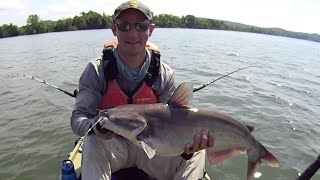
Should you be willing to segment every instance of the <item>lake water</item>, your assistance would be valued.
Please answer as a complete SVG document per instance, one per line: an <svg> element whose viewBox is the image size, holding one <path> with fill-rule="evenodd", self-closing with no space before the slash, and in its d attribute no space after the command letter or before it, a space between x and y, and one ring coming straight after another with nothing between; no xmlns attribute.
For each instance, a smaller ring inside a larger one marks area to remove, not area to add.
<svg viewBox="0 0 320 180"><path fill-rule="evenodd" d="M150 40L159 46L162 54L162 60L171 66L175 70L178 83L189 81L198 86L239 68L252 65L259 66L243 70L222 79L194 94L193 104L198 107L220 111L237 118L246 124L254 126L255 130L252 134L280 160L280 168L271 168L262 163L259 170L263 175L257 179L266 180L275 179L280 180L297 178L297 173L304 170L320 154L320 43L266 35L236 32L208 30L176 29L156 29ZM37 77L71 92L76 89L79 78L89 60L99 56L105 41L115 38L109 30L92 30L69 32L53 33L0 39L0 175L0 179L58 179L60 172L60 165L72 149L77 138L70 129L70 118L75 99L68 96L57 90L20 75L25 74ZM246 173L247 155L242 155L225 161L218 165L207 165L207 169L211 177L215 179L245 179ZM320 179L320 170L312 179Z"/></svg>

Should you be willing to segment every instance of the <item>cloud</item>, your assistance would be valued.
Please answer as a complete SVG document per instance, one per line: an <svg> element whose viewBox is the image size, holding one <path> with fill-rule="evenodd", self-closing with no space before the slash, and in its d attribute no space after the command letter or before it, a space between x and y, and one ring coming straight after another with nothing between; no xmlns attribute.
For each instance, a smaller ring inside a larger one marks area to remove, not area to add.
<svg viewBox="0 0 320 180"><path fill-rule="evenodd" d="M91 10L97 12L101 14L104 13L108 15L111 15L116 7L118 5L122 2L124 1L120 0L115 0L111 1L105 0L76 0L78 1L70 0L66 0L62 1L57 1L48 5L48 6L43 9L39 10L36 12L40 17L43 20L48 20L46 19L55 20L67 18L71 18L75 16L80 14L82 12L87 12Z"/></svg>
<svg viewBox="0 0 320 180"><path fill-rule="evenodd" d="M24 23L26 19L20 14L23 12L31 6L26 2L22 0L0 0L0 26L3 24L8 24L12 23L16 25L20 25Z"/></svg>
<svg viewBox="0 0 320 180"><path fill-rule="evenodd" d="M0 11L9 10L14 10L23 9L28 7L28 3L27 5L24 1L20 0L11 0L9 1L0 1Z"/></svg>
<svg viewBox="0 0 320 180"><path fill-rule="evenodd" d="M98 0L89 0L91 1L85 0L77 0L76 2L73 0L67 0L63 2L62 3L50 5L48 8L49 11L53 13L73 14L77 12L87 12L91 10L98 12L109 12L111 15L111 8L114 8L118 0L114 1Z"/></svg>

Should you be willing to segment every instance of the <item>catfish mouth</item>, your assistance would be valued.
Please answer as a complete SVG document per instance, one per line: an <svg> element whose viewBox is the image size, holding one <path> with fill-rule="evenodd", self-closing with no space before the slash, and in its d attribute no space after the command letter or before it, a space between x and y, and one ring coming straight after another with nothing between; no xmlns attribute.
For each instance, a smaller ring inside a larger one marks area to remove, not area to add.
<svg viewBox="0 0 320 180"><path fill-rule="evenodd" d="M107 114L105 114L99 117L100 123L102 127L110 130L119 135L124 137L128 139L136 139L137 136L142 133L147 125L147 124L140 121L133 121L121 120Z"/></svg>
<svg viewBox="0 0 320 180"><path fill-rule="evenodd" d="M128 133L128 137L129 135L130 139L136 139L136 137L144 131L147 126L147 123L146 123L142 121L134 120L136 121L131 121L130 127L128 127L127 131Z"/></svg>
<svg viewBox="0 0 320 180"><path fill-rule="evenodd" d="M145 119L141 116L137 114L133 114L135 113L129 115L120 111L104 110L103 110L99 112L99 120L102 127L110 130L117 134L122 136L128 139L136 139L136 136L142 133L147 125L147 123Z"/></svg>
<svg viewBox="0 0 320 180"><path fill-rule="evenodd" d="M138 127L129 133L130 139L137 139L137 138L141 133L142 135L142 133L145 128L145 126L140 126Z"/></svg>
<svg viewBox="0 0 320 180"><path fill-rule="evenodd" d="M99 110L98 117L101 118L101 117L109 119L109 117L108 110L101 110L100 112Z"/></svg>

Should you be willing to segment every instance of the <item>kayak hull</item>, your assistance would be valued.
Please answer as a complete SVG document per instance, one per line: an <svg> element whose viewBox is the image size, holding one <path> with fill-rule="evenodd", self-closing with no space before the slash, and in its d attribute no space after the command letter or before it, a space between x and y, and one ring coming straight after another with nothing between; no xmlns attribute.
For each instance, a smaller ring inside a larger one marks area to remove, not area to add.
<svg viewBox="0 0 320 180"><path fill-rule="evenodd" d="M69 159L73 163L77 176L78 179L81 179L81 170L82 150L82 146L84 142L84 137L80 137L76 142L74 148L69 154L68 160ZM128 179L128 177L133 178L133 176L136 176L140 178L138 179L145 180L143 179L148 180L148 175L141 170L137 168L130 168L122 170L116 172L112 174L112 178L110 179L115 179L119 180L124 179ZM204 173L204 175L203 180L211 180L207 173Z"/></svg>

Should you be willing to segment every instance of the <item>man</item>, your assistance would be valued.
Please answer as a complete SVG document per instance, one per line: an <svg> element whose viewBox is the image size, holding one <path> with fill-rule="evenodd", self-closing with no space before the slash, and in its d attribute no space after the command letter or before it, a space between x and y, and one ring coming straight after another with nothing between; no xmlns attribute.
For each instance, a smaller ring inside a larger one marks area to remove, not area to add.
<svg viewBox="0 0 320 180"><path fill-rule="evenodd" d="M130 1L122 4L116 9L113 15L113 23L111 26L112 33L117 37L117 42L105 49L102 58L90 62L81 76L79 83L79 92L77 96L75 107L71 119L71 126L75 134L83 136L97 119L98 109L104 109L123 104L138 103L143 104L148 103L167 102L175 89L174 81L175 79L173 70L159 60L160 56L153 48L146 48L147 42L153 31L156 25L152 23L153 15L149 8L137 1ZM94 131L85 137L83 148L82 169L82 179L111 179L111 174L125 168L137 167L147 173L150 177L161 180L176 179L189 179L193 180L202 178L205 164L205 153L203 149L209 146L213 146L213 136L211 132L200 132L195 135L193 145L188 144L185 148L185 152L180 156L176 157L162 157L156 156L150 160L143 150L124 138L115 134L108 130L104 129L98 124L93 128Z"/></svg>

